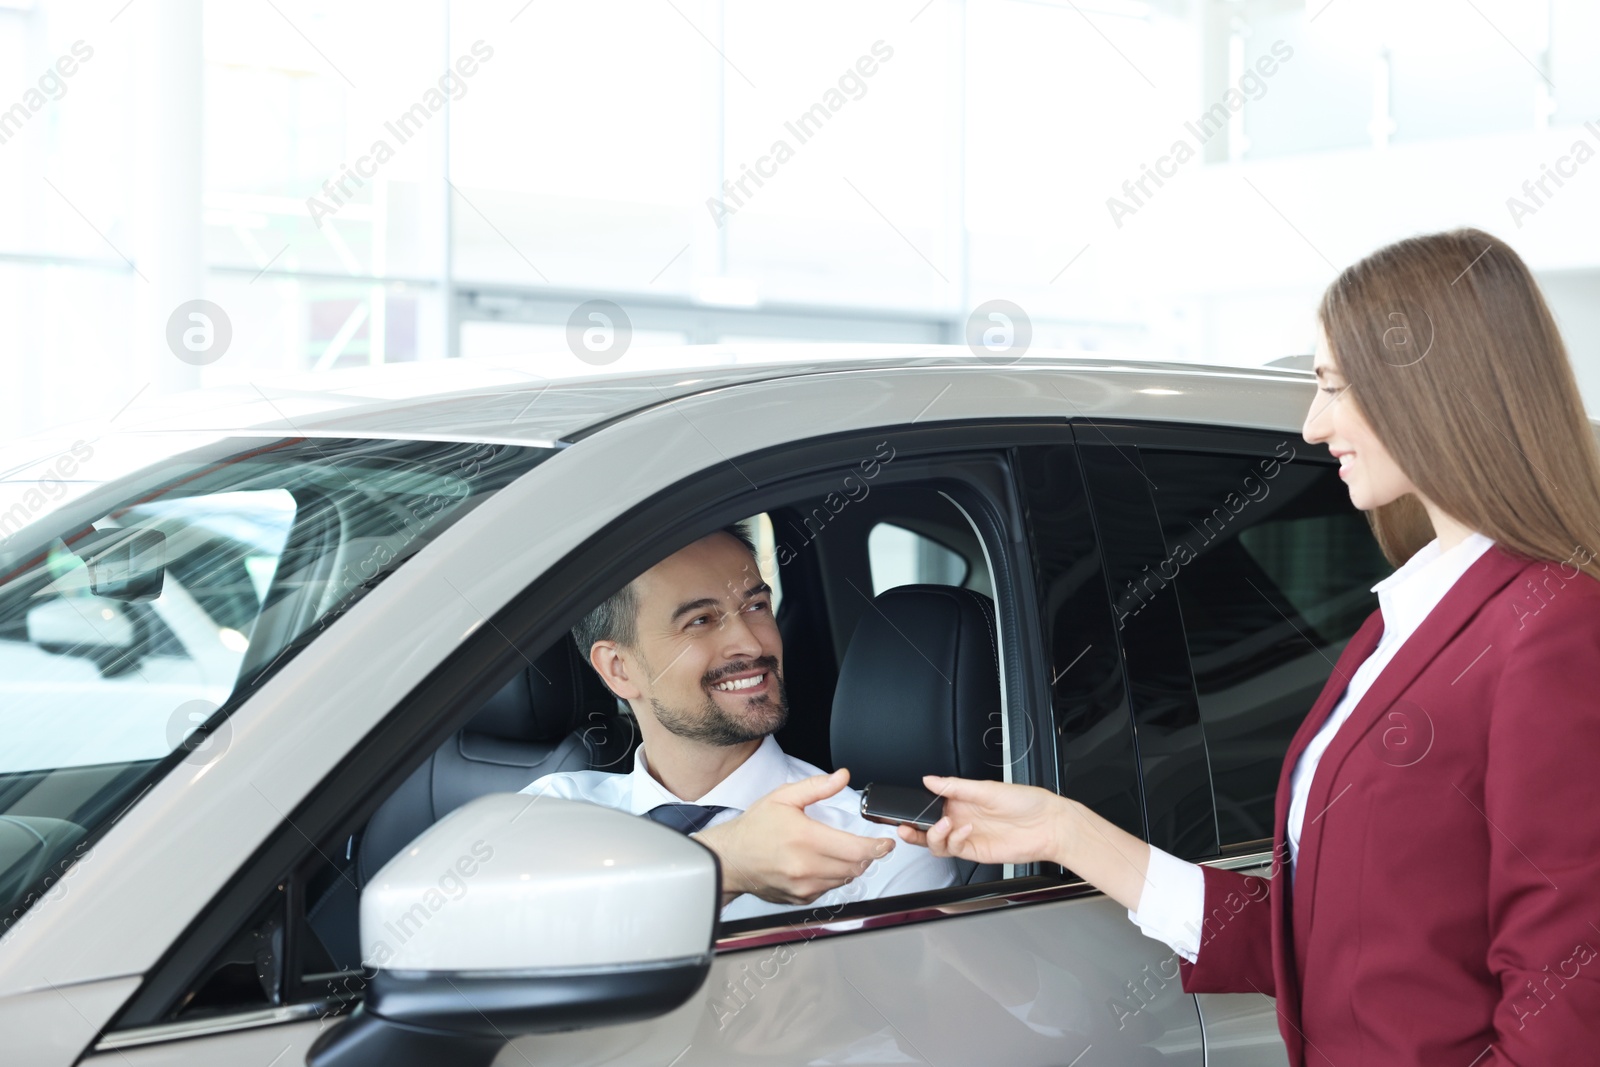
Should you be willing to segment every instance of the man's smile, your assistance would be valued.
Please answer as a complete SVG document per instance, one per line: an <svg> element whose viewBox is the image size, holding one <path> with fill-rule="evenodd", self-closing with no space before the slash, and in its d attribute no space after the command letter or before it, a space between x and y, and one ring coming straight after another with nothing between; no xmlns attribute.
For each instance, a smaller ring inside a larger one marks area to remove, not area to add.
<svg viewBox="0 0 1600 1067"><path fill-rule="evenodd" d="M757 672L743 675L721 681L711 686L714 691L756 694L765 692L769 686L769 672L764 670Z"/></svg>

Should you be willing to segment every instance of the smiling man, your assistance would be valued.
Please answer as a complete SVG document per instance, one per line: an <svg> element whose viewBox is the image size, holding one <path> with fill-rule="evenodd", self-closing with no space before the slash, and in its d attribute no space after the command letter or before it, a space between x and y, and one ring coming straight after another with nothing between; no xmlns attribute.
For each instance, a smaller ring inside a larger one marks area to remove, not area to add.
<svg viewBox="0 0 1600 1067"><path fill-rule="evenodd" d="M564 772L540 777L521 792L593 802L643 815L691 835L717 852L723 867L723 920L745 918L813 904L821 906L952 885L957 877L953 861L900 841L893 827L868 822L859 815L860 793L848 787L848 768L829 773L783 753L772 734L787 721L781 638L773 615L771 590L760 576L752 543L739 526L714 531L653 566L596 608L572 632L605 684L633 708L642 737L632 773Z"/></svg>

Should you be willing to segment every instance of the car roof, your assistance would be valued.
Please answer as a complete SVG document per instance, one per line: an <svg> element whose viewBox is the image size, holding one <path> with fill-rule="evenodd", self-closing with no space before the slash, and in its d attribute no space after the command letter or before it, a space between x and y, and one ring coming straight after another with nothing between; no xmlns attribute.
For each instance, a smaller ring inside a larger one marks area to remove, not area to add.
<svg viewBox="0 0 1600 1067"><path fill-rule="evenodd" d="M963 345L815 344L677 346L631 349L629 362L642 368L618 372L589 367L569 354L386 365L254 381L159 398L120 420L126 429L243 432L254 434L432 439L554 445L575 440L644 410L688 396L748 384L831 374L868 374L927 368L983 374L1025 373L1046 369L1104 377L1108 371L1128 374L1127 394L1156 385L1152 378L1235 377L1311 383L1309 371L1276 367L1233 367L1059 350L1033 350L1009 363L981 359ZM1116 416L1115 401L1099 412Z"/></svg>

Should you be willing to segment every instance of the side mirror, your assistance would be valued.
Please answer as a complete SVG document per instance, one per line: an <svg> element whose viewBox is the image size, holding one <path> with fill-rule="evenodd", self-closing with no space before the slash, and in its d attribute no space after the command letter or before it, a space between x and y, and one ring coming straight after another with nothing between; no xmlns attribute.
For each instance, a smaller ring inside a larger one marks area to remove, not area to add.
<svg viewBox="0 0 1600 1067"><path fill-rule="evenodd" d="M139 664L147 638L141 624L125 612L120 602L97 596L53 597L28 609L26 617L27 639L45 652L86 658L94 663L103 677L116 677L129 673Z"/></svg>
<svg viewBox="0 0 1600 1067"><path fill-rule="evenodd" d="M721 882L717 855L698 842L648 819L596 805L517 794L489 794L460 807L430 828L380 870L362 892L359 918L363 963L377 970L352 1017L317 1040L307 1055L308 1067L408 1067L447 1062L454 1067L487 1067L512 1036L629 1022L662 1015L682 1005L701 987L710 969Z"/></svg>
<svg viewBox="0 0 1600 1067"><path fill-rule="evenodd" d="M91 650L122 651L130 649L136 644L135 627L118 602L94 596L62 597L48 599L29 608L26 615L27 640L47 651L87 655Z"/></svg>

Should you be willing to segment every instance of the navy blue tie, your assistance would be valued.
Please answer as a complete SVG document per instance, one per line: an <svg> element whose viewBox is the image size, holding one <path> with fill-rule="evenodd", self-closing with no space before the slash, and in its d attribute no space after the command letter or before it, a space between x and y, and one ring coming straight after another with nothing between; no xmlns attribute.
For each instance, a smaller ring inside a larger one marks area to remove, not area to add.
<svg viewBox="0 0 1600 1067"><path fill-rule="evenodd" d="M722 806L707 806L669 803L657 806L645 814L647 818L685 834L692 834L701 830L719 813L728 809Z"/></svg>

